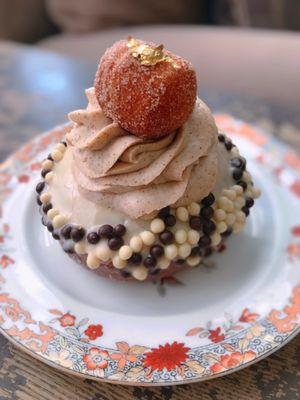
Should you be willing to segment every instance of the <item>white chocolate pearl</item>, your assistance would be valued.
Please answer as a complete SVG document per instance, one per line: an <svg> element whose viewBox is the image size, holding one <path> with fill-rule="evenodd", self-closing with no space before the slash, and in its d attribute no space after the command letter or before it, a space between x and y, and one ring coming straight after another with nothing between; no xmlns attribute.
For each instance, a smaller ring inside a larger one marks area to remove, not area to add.
<svg viewBox="0 0 300 400"><path fill-rule="evenodd" d="M242 196L238 196L234 203L235 208L240 209L245 205L245 200Z"/></svg>
<svg viewBox="0 0 300 400"><path fill-rule="evenodd" d="M52 157L55 162L59 162L63 157L63 155L60 151L56 150L53 150L51 154Z"/></svg>
<svg viewBox="0 0 300 400"><path fill-rule="evenodd" d="M108 246L104 243L102 243L98 246L97 247L95 252L97 256L101 261L106 262L111 258L112 253Z"/></svg>
<svg viewBox="0 0 300 400"><path fill-rule="evenodd" d="M87 262L86 260L87 266L91 269L95 269L99 267L100 260L98 259L94 253L90 252L87 257Z"/></svg>
<svg viewBox="0 0 300 400"><path fill-rule="evenodd" d="M222 209L216 209L214 213L214 217L215 221L220 222L218 221L222 221L226 219L226 212Z"/></svg>
<svg viewBox="0 0 300 400"><path fill-rule="evenodd" d="M47 213L47 217L51 220L60 213L59 212L59 211L55 209L50 209Z"/></svg>
<svg viewBox="0 0 300 400"><path fill-rule="evenodd" d="M217 233L222 233L226 231L227 229L227 224L223 221L219 222L218 222L216 226L216 229Z"/></svg>
<svg viewBox="0 0 300 400"><path fill-rule="evenodd" d="M147 269L143 266L136 266L138 267L133 267L131 271L132 276L136 279L140 281L142 281L146 279L148 275L148 273Z"/></svg>
<svg viewBox="0 0 300 400"><path fill-rule="evenodd" d="M254 199L255 199L261 196L261 190L259 188L255 187L253 187L252 190L252 195Z"/></svg>
<svg viewBox="0 0 300 400"><path fill-rule="evenodd" d="M179 220L183 222L184 222L188 221L189 217L189 215L188 210L184 207L180 207L176 209L176 215Z"/></svg>
<svg viewBox="0 0 300 400"><path fill-rule="evenodd" d="M232 201L228 199L227 200L227 201L225 205L224 210L228 212L232 212L234 209L234 205Z"/></svg>
<svg viewBox="0 0 300 400"><path fill-rule="evenodd" d="M236 219L234 214L232 213L228 213L226 217L226 220L225 221L227 225L233 225L235 223L235 219Z"/></svg>
<svg viewBox="0 0 300 400"><path fill-rule="evenodd" d="M239 185L235 185L231 188L234 190L235 190L235 192L239 195L243 194L243 188Z"/></svg>
<svg viewBox="0 0 300 400"><path fill-rule="evenodd" d="M244 213L242 211L238 211L237 213L236 211L236 222L239 223L244 223L246 219L246 217Z"/></svg>
<svg viewBox="0 0 300 400"><path fill-rule="evenodd" d="M175 239L177 243L182 244L186 242L187 238L187 234L185 230L179 230L175 232Z"/></svg>
<svg viewBox="0 0 300 400"><path fill-rule="evenodd" d="M112 262L114 267L118 269L122 269L126 267L127 264L125 260L123 260L117 255L113 257Z"/></svg>
<svg viewBox="0 0 300 400"><path fill-rule="evenodd" d="M52 223L54 228L59 228L65 224L66 224L67 220L67 218L65 216L61 215L56 215L53 219Z"/></svg>
<svg viewBox="0 0 300 400"><path fill-rule="evenodd" d="M44 192L46 193L42 193L40 197L40 200L43 204L48 203L49 203L51 198L51 194L48 192Z"/></svg>
<svg viewBox="0 0 300 400"><path fill-rule="evenodd" d="M244 171L242 176L242 180L246 182L246 183L250 183L252 179L252 178L249 172L248 171Z"/></svg>
<svg viewBox="0 0 300 400"><path fill-rule="evenodd" d="M181 245L180 245L178 249L178 253L180 257L185 258L186 258L190 255L191 251L191 245L187 244L189 243L185 243Z"/></svg>
<svg viewBox="0 0 300 400"><path fill-rule="evenodd" d="M53 171L51 171L47 173L44 179L45 179L46 183L50 183L54 177L55 175Z"/></svg>
<svg viewBox="0 0 300 400"><path fill-rule="evenodd" d="M168 268L170 264L170 260L166 259L168 258L163 257L159 259L158 264L158 268L162 269L166 269Z"/></svg>
<svg viewBox="0 0 300 400"><path fill-rule="evenodd" d="M77 254L81 255L86 253L85 242L86 241L80 241L75 244L74 249Z"/></svg>
<svg viewBox="0 0 300 400"><path fill-rule="evenodd" d="M48 160L44 160L42 164L42 168L45 169L52 169L53 167L53 163L52 161L47 159Z"/></svg>
<svg viewBox="0 0 300 400"><path fill-rule="evenodd" d="M237 195L235 191L231 189L224 189L222 193L229 199L231 200L235 200L236 196Z"/></svg>
<svg viewBox="0 0 300 400"><path fill-rule="evenodd" d="M150 228L153 233L160 233L164 231L165 227L164 221L163 220L159 218L155 218L152 222L151 221Z"/></svg>
<svg viewBox="0 0 300 400"><path fill-rule="evenodd" d="M64 153L66 149L66 146L62 143L57 143L55 147L55 149L61 152L62 153Z"/></svg>
<svg viewBox="0 0 300 400"><path fill-rule="evenodd" d="M144 231L140 233L140 236L142 240L145 245L150 246L154 243L155 239L155 237L153 233L149 231Z"/></svg>
<svg viewBox="0 0 300 400"><path fill-rule="evenodd" d="M167 245L165 248L165 257L170 260L172 260L176 257L178 253L178 249L177 249L176 245L172 244L171 245Z"/></svg>
<svg viewBox="0 0 300 400"><path fill-rule="evenodd" d="M217 200L217 202L219 206L221 209L225 209L226 205L227 204L229 200L228 201L227 197L223 196L220 196Z"/></svg>
<svg viewBox="0 0 300 400"><path fill-rule="evenodd" d="M189 230L187 235L188 241L189 244L193 245L197 244L200 238L200 235L198 231L194 230Z"/></svg>
<svg viewBox="0 0 300 400"><path fill-rule="evenodd" d="M134 252L139 252L141 251L143 246L143 242L141 238L138 236L133 236L130 240L130 246Z"/></svg>
<svg viewBox="0 0 300 400"><path fill-rule="evenodd" d="M120 248L119 253L119 257L123 260L127 260L132 256L133 252L132 248L131 247L127 245L124 245Z"/></svg>
<svg viewBox="0 0 300 400"><path fill-rule="evenodd" d="M190 215L193 216L198 216L200 211L200 205L198 203L194 202L190 203L192 204L189 204L187 208Z"/></svg>
<svg viewBox="0 0 300 400"><path fill-rule="evenodd" d="M233 232L236 233L240 232L243 228L244 226L244 224L240 223L235 223L233 226Z"/></svg>
<svg viewBox="0 0 300 400"><path fill-rule="evenodd" d="M211 242L212 246L214 246L218 245L221 241L221 239L222 239L220 234L216 232L215 232L209 237L211 238Z"/></svg>
<svg viewBox="0 0 300 400"><path fill-rule="evenodd" d="M196 266L200 264L201 258L200 256L191 256L187 258L187 261L188 265L192 266Z"/></svg>

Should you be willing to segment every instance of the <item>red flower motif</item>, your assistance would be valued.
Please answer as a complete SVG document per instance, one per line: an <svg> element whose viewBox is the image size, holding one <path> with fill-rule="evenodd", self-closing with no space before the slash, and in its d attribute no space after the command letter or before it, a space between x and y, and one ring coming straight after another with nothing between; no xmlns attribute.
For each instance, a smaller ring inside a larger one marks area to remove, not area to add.
<svg viewBox="0 0 300 400"><path fill-rule="evenodd" d="M290 243L288 246L287 250L289 255L290 261L293 262L295 261L297 257L300 257L300 244L296 243Z"/></svg>
<svg viewBox="0 0 300 400"><path fill-rule="evenodd" d="M63 327L74 326L74 325L76 318L75 316L69 313L64 313L59 319L60 325Z"/></svg>
<svg viewBox="0 0 300 400"><path fill-rule="evenodd" d="M89 325L87 329L84 331L85 335L89 337L90 340L94 340L103 335L103 329L102 325L98 324L99 325Z"/></svg>
<svg viewBox="0 0 300 400"><path fill-rule="evenodd" d="M245 308L240 318L239 319L240 322L245 322L247 323L256 322L256 321L259 316L259 314L254 313L250 313L249 309L247 308Z"/></svg>
<svg viewBox="0 0 300 400"><path fill-rule="evenodd" d="M10 265L15 263L15 261L13 259L6 255L3 255L0 260L0 265L4 268L5 268Z"/></svg>
<svg viewBox="0 0 300 400"><path fill-rule="evenodd" d="M218 327L214 330L209 330L210 335L208 337L212 342L217 343L223 340L224 340L225 336L224 334L219 334L221 333L221 329L222 328Z"/></svg>
<svg viewBox="0 0 300 400"><path fill-rule="evenodd" d="M32 171L38 171L42 168L41 167L42 164L38 162L36 162L32 164L31 165L30 167Z"/></svg>
<svg viewBox="0 0 300 400"><path fill-rule="evenodd" d="M24 174L18 176L18 181L21 183L27 183L29 180L30 179L28 175Z"/></svg>
<svg viewBox="0 0 300 400"><path fill-rule="evenodd" d="M0 235L0 243L3 243L4 241L4 236Z"/></svg>
<svg viewBox="0 0 300 400"><path fill-rule="evenodd" d="M108 363L107 359L109 355L107 351L98 349L99 348L94 348L94 347L90 349L89 353L83 356L83 361L86 365L87 369L90 370L103 369L107 367Z"/></svg>
<svg viewBox="0 0 300 400"><path fill-rule="evenodd" d="M154 370L162 370L165 368L169 371L179 366L188 359L187 353L191 348L185 347L184 343L173 342L172 344L167 343L163 346L161 345L157 348L153 348L150 352L146 353L146 356L143 362L146 367L150 367Z"/></svg>
<svg viewBox="0 0 300 400"><path fill-rule="evenodd" d="M254 359L256 355L253 351L250 350L243 353L239 352L234 352L230 354L222 355L217 363L216 363L209 367L211 371L217 373L233 368L243 363Z"/></svg>
<svg viewBox="0 0 300 400"><path fill-rule="evenodd" d="M298 180L294 182L290 187L290 188L294 194L300 197L300 180Z"/></svg>
<svg viewBox="0 0 300 400"><path fill-rule="evenodd" d="M292 228L292 234L295 236L299 236L300 238L300 225L296 226Z"/></svg>

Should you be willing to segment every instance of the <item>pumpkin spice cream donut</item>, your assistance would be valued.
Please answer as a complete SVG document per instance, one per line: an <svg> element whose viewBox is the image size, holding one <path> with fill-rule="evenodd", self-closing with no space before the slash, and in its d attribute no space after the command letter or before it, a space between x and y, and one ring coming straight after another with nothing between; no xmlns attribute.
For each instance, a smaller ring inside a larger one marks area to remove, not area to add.
<svg viewBox="0 0 300 400"><path fill-rule="evenodd" d="M124 281L160 280L184 269L194 268L215 251L221 251L228 236L240 232L260 191L254 186L244 158L240 154L238 149L226 135L218 132L210 110L196 95L196 83L195 72L188 62L157 45L130 38L114 44L101 59L93 87L86 90L88 104L86 108L69 113L70 125L64 127L65 140L56 144L43 164L42 179L36 187L37 197L43 224L66 252L77 262L103 276Z"/></svg>

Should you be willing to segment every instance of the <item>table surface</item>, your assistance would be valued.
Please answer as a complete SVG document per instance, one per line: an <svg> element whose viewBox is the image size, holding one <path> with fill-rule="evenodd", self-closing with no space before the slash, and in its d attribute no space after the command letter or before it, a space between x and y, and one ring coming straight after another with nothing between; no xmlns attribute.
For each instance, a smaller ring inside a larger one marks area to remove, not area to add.
<svg viewBox="0 0 300 400"><path fill-rule="evenodd" d="M0 336L0 399L45 400L61 400L65 399L80 400L110 400L114 399L171 400L198 399L209 400L236 399L243 400L300 399L300 335L276 353L254 365L228 376L216 380L188 385L156 388L144 388L119 386L78 379L57 371L24 353L9 343L4 337ZM67 112L85 105L84 89L92 85L95 66L77 60L73 60L34 48L8 43L0 43L0 161L4 160L6 156L35 135L65 121ZM275 104L266 104L251 98L230 93L216 93L204 87L200 96L208 103L214 112L229 112L238 117L257 124L268 130L300 151L300 124L298 116L294 111Z"/></svg>

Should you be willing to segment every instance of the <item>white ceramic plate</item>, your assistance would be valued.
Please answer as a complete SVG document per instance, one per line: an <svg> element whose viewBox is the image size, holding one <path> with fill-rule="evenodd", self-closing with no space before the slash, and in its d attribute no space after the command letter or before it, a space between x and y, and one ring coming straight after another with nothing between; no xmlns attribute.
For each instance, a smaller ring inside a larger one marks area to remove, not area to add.
<svg viewBox="0 0 300 400"><path fill-rule="evenodd" d="M243 233L229 239L227 251L211 258L208 265L184 272L163 286L151 283L118 283L100 277L78 265L67 256L42 226L36 204L34 187L39 178L40 162L49 151L49 146L61 138L61 129L57 128L29 143L7 161L0 170L0 192L2 207L0 222L0 264L1 268L0 309L1 332L15 343L42 360L67 372L105 381L137 385L168 385L208 379L232 372L258 360L274 351L293 337L299 328L300 306L300 179L300 160L293 152L264 133L227 115L218 115L216 120L220 128L232 137L248 160L249 168L257 185L264 191L253 210Z"/></svg>

